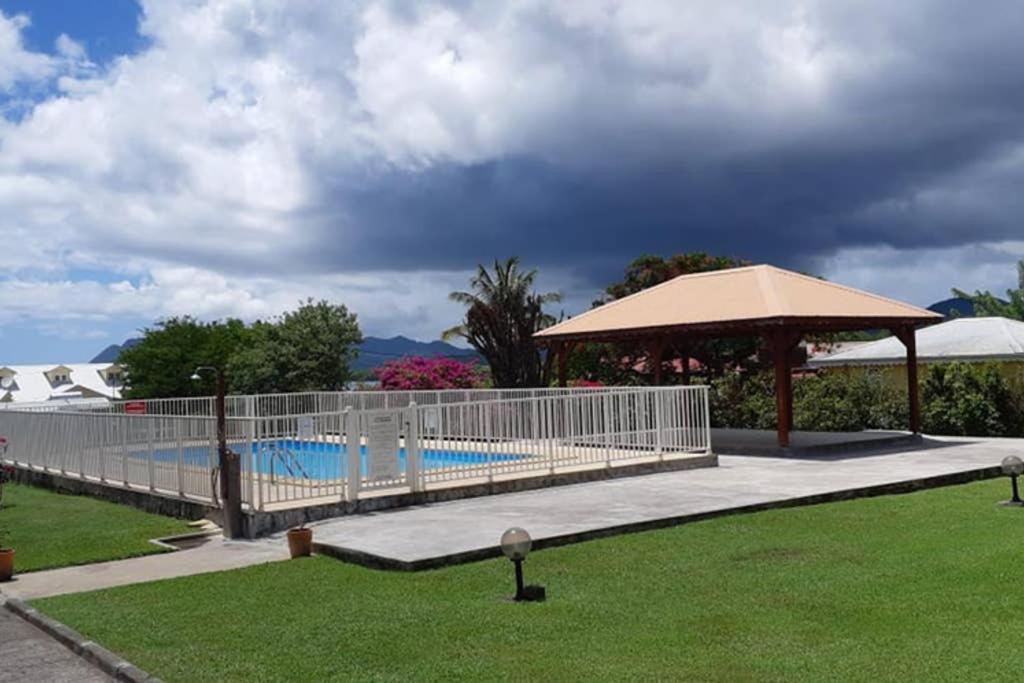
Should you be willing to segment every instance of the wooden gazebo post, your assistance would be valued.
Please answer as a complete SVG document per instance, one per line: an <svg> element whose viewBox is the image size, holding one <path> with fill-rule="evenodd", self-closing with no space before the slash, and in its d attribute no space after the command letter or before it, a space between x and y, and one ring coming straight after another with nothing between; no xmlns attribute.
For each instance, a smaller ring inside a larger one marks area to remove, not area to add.
<svg viewBox="0 0 1024 683"><path fill-rule="evenodd" d="M666 340L665 336L659 336L652 339L647 345L648 353L648 358L653 366L653 382L655 386L661 386L663 379L663 363L664 353L666 346Z"/></svg>
<svg viewBox="0 0 1024 683"><path fill-rule="evenodd" d="M890 330L903 343L906 349L906 360L909 413L909 428L912 433L920 433L920 415L917 358L916 349L916 331L914 326L906 326Z"/></svg>
<svg viewBox="0 0 1024 683"><path fill-rule="evenodd" d="M772 358L775 374L775 390L777 409L777 435L778 445L783 448L788 447L790 431L793 427L793 407L792 364L791 359L793 350L800 341L800 332L791 329L781 328L773 331L765 335Z"/></svg>
<svg viewBox="0 0 1024 683"><path fill-rule="evenodd" d="M563 388L567 386L568 357L574 345L573 341L559 341L554 344L557 358L558 386Z"/></svg>

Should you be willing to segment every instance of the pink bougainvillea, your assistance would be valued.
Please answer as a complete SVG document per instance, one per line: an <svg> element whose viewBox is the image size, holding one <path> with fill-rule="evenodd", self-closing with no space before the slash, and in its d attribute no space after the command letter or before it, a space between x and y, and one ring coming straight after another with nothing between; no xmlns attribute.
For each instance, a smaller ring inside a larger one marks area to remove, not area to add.
<svg viewBox="0 0 1024 683"><path fill-rule="evenodd" d="M483 382L482 371L473 363L467 363L449 358L438 357L437 358L418 357L406 357L389 362L374 371L384 390L431 390L473 388L481 386Z"/></svg>

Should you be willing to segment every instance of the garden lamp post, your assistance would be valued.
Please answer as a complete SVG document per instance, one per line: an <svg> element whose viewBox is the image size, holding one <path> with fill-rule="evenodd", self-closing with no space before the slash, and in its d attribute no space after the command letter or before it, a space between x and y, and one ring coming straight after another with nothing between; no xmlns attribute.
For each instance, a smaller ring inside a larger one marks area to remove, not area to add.
<svg viewBox="0 0 1024 683"><path fill-rule="evenodd" d="M518 527L514 527L506 530L502 535L500 543L502 551L515 566L516 592L513 599L517 601L543 601L547 595L544 586L532 585L526 586L523 579L522 564L530 550L532 546L532 539L526 530Z"/></svg>
<svg viewBox="0 0 1024 683"><path fill-rule="evenodd" d="M222 502L223 516L223 532L225 537L231 539L240 538L242 533L240 459L238 455L227 448L225 396L226 392L226 379L223 369L213 366L198 366L191 377L194 382L201 379L201 372L214 372L216 379L215 407L218 445L218 466L220 470L220 485L219 496Z"/></svg>
<svg viewBox="0 0 1024 683"><path fill-rule="evenodd" d="M1018 478L1024 471L1024 462L1019 457L1010 455L1004 458L1001 463L1002 472L1011 478L1011 499L1001 504L1008 506L1024 506L1024 501L1020 498L1018 484Z"/></svg>

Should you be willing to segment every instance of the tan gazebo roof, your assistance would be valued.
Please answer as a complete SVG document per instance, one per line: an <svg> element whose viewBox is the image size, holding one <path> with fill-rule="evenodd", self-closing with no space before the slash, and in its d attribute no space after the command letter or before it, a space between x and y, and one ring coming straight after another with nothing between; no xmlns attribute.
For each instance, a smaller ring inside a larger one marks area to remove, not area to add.
<svg viewBox="0 0 1024 683"><path fill-rule="evenodd" d="M645 336L656 330L662 334L677 329L680 334L747 334L776 326L797 327L806 331L881 328L932 323L941 320L942 316L931 311L849 287L767 265L758 265L682 276L583 313L539 332L535 336L540 340L611 340Z"/></svg>

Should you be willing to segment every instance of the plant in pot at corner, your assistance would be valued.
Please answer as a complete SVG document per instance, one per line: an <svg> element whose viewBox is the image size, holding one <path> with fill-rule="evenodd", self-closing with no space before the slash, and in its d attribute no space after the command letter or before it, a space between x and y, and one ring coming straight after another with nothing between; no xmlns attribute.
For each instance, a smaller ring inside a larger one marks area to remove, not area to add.
<svg viewBox="0 0 1024 683"><path fill-rule="evenodd" d="M14 548L5 548L3 545L3 539L0 537L0 582L9 581L13 575L15 552ZM13 467L5 465L0 466L0 506L2 506L3 492L4 485L13 478Z"/></svg>
<svg viewBox="0 0 1024 683"><path fill-rule="evenodd" d="M0 583L11 580L14 572L15 549L4 547L2 538L0 538Z"/></svg>
<svg viewBox="0 0 1024 683"><path fill-rule="evenodd" d="M310 556L312 552L312 538L313 530L305 526L305 521L297 527L288 530L287 537L290 554L291 558Z"/></svg>

